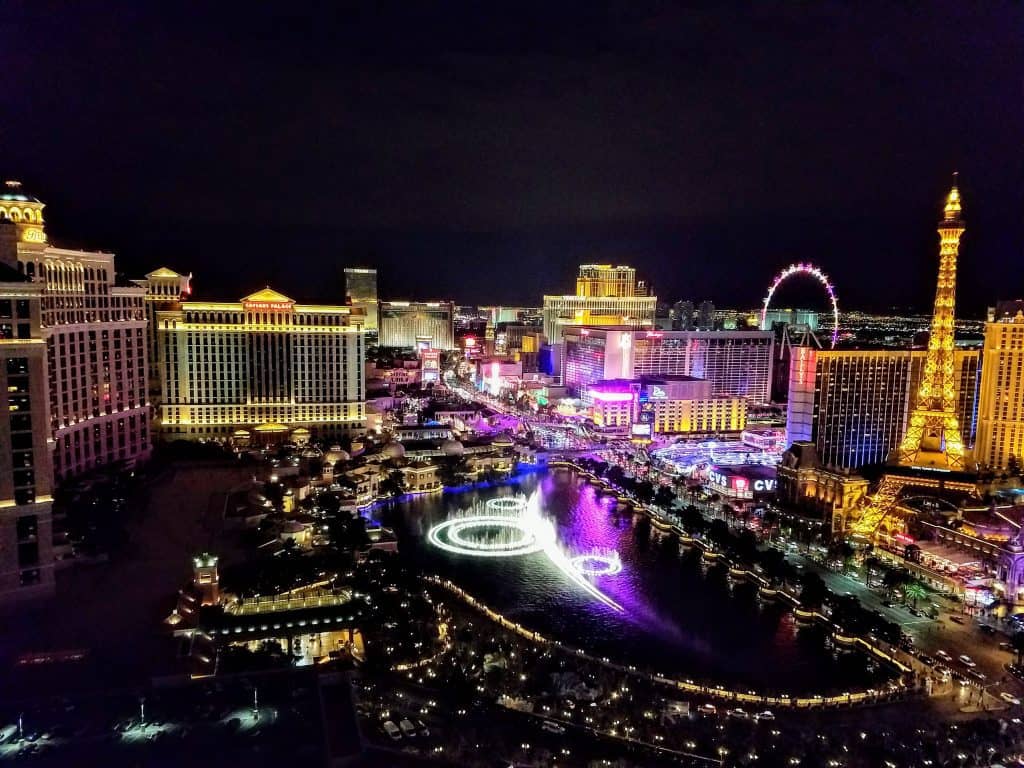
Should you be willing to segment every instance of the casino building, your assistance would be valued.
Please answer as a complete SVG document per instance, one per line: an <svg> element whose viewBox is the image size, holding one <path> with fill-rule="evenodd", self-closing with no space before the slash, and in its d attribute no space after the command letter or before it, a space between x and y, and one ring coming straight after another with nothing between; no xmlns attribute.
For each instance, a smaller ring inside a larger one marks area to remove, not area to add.
<svg viewBox="0 0 1024 768"><path fill-rule="evenodd" d="M645 376L689 376L709 381L712 394L746 399L752 402L769 402L770 396L774 336L771 332L753 331L667 331L639 330L626 326L582 326L564 329L563 382L570 393L581 396L588 386L598 381L612 379L633 379Z"/></svg>
<svg viewBox="0 0 1024 768"><path fill-rule="evenodd" d="M363 380L365 344L362 326L363 315L354 307L302 305L268 287L236 302L183 301L174 309L156 312L161 395L156 422L165 440L231 439L263 443L287 440L292 432L301 428L320 438L362 432L365 428L365 396Z"/></svg>
<svg viewBox="0 0 1024 768"><path fill-rule="evenodd" d="M130 463L147 458L150 452L150 407L147 397L147 345L143 287L128 286L115 279L115 255L50 246L44 226L42 201L24 192L19 182L9 180L0 192L0 218L14 222L17 233L17 270L34 283L41 284L41 334L46 343L50 424L53 440L53 470L58 481L116 462Z"/></svg>

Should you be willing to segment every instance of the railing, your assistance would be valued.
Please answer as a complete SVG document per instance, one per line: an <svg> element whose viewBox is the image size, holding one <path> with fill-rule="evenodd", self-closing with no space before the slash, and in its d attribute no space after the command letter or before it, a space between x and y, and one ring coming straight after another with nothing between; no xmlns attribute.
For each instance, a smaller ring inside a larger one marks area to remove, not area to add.
<svg viewBox="0 0 1024 768"><path fill-rule="evenodd" d="M352 591L347 589L339 590L318 590L297 595L287 593L269 596L262 596L240 600L225 605L225 613L238 616L247 615L254 615L286 611L336 606L348 603L352 598Z"/></svg>
<svg viewBox="0 0 1024 768"><path fill-rule="evenodd" d="M449 591L464 602L504 628L530 641L560 650L577 658L684 692L730 701L766 706L801 709L835 707L858 704L876 704L907 695L911 689L902 679L890 682L883 690L870 689L831 696L813 695L798 697L770 695L730 690L720 685L703 684L688 680L679 680L648 672L593 656L582 650L545 637L501 615L452 582L436 576L423 576L426 581ZM841 642L859 644L878 657L891 663L902 672L909 669L884 652L862 639L842 637ZM813 614L826 620L824 616Z"/></svg>

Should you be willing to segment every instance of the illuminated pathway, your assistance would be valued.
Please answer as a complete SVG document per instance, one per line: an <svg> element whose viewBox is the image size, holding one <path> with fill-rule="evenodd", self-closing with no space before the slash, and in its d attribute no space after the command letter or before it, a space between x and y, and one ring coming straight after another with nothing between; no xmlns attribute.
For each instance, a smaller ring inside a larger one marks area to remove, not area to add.
<svg viewBox="0 0 1024 768"><path fill-rule="evenodd" d="M781 708L806 709L832 708L876 704L904 697L911 692L904 679L893 680L883 687L831 696L814 695L796 696L774 696L728 689L721 685L701 684L691 680L679 680L640 670L635 666L618 664L607 659L593 656L582 650L545 637L498 613L449 580L434 576L423 576L425 580L447 590L458 597L466 604L509 631L538 644L555 648L578 658L685 692L740 703ZM836 641L845 645L858 646L887 661L901 672L909 672L907 668L862 639L833 633ZM826 618L817 614L806 614L822 620Z"/></svg>
<svg viewBox="0 0 1024 768"><path fill-rule="evenodd" d="M622 606L604 593L588 580L587 576L609 576L621 572L622 566L617 554L592 554L570 557L560 548L554 522L541 516L538 493L534 493L528 500L517 498L501 498L489 500L485 505L485 513L453 518L432 527L426 536L431 544L450 553L475 557L512 557L542 552L567 578L595 599L618 612L624 611Z"/></svg>

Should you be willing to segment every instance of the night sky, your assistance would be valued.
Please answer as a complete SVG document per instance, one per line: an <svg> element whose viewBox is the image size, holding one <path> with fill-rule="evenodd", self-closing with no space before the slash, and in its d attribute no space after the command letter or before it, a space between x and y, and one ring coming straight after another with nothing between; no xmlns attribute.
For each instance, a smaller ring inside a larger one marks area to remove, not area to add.
<svg viewBox="0 0 1024 768"><path fill-rule="evenodd" d="M960 313L977 316L995 299L1023 295L1024 5L995 2L674 4L670 3L423 3L81 2L4 1L0 5L0 176L19 179L47 204L48 233L54 243L114 251L129 277L162 265L195 273L198 296L233 299L268 283L301 300L339 300L343 265L376 265L384 298L450 297L462 303L539 303L541 294L568 292L579 262L610 261L635 265L665 299L713 299L718 306L757 305L773 273L790 261L810 258L833 276L843 308L929 307L937 269L936 225L953 170L959 170L968 229L961 252Z"/></svg>

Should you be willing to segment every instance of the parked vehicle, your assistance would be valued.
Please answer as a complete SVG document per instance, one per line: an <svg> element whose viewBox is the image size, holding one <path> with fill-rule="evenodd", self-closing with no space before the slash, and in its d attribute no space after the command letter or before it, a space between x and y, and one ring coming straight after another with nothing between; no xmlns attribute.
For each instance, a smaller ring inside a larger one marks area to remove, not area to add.
<svg viewBox="0 0 1024 768"><path fill-rule="evenodd" d="M416 730L410 719L402 719L399 724L401 731L403 735L410 738L416 736Z"/></svg>
<svg viewBox="0 0 1024 768"><path fill-rule="evenodd" d="M976 667L976 663L968 656L965 654L958 656L958 660L968 668L972 668Z"/></svg>
<svg viewBox="0 0 1024 768"><path fill-rule="evenodd" d="M541 725L542 730L544 730L550 733L559 734L564 734L566 729L561 725L552 721L545 720Z"/></svg>
<svg viewBox="0 0 1024 768"><path fill-rule="evenodd" d="M400 728L392 721L388 720L383 723L382 727L386 735L393 741L398 741L402 739Z"/></svg>

